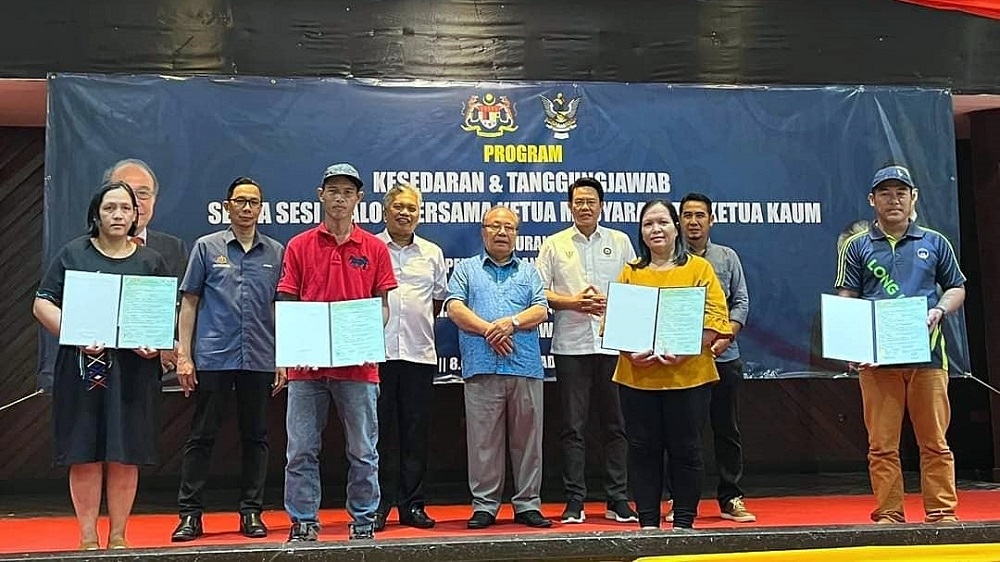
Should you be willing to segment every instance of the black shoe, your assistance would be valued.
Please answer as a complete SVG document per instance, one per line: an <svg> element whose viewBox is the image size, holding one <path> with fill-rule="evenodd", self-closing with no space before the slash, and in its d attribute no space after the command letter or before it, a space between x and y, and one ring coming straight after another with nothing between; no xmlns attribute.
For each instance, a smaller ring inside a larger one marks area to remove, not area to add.
<svg viewBox="0 0 1000 562"><path fill-rule="evenodd" d="M617 500L607 502L606 519L618 522L638 522L638 516L626 500Z"/></svg>
<svg viewBox="0 0 1000 562"><path fill-rule="evenodd" d="M386 525L386 521L390 511L391 511L391 507L384 510L380 509L376 511L373 525L375 532L380 532L384 530Z"/></svg>
<svg viewBox="0 0 1000 562"><path fill-rule="evenodd" d="M260 512L250 512L241 515L240 522L240 533L249 538L263 538L267 536L268 530L261 517Z"/></svg>
<svg viewBox="0 0 1000 562"><path fill-rule="evenodd" d="M579 500L572 499L567 502L567 506L561 516L561 522L565 524L568 523L584 523L586 519L583 502Z"/></svg>
<svg viewBox="0 0 1000 562"><path fill-rule="evenodd" d="M551 527L553 523L550 519L544 518L539 510L530 510L519 513L516 513L514 519L515 522L531 527L540 528L546 528Z"/></svg>
<svg viewBox="0 0 1000 562"><path fill-rule="evenodd" d="M422 506L415 506L407 510L400 510L399 515L399 523L403 525L423 529L429 529L434 527L437 522L428 516Z"/></svg>
<svg viewBox="0 0 1000 562"><path fill-rule="evenodd" d="M171 535L171 542L186 542L194 540L203 535L203 529L201 515L186 515L180 517L180 522Z"/></svg>
<svg viewBox="0 0 1000 562"><path fill-rule="evenodd" d="M485 511L475 511L472 516L468 521L467 526L470 529L483 529L495 524L495 516Z"/></svg>
<svg viewBox="0 0 1000 562"><path fill-rule="evenodd" d="M319 527L317 523L307 523L297 522L292 524L288 540L288 542L296 542L317 541L318 537Z"/></svg>

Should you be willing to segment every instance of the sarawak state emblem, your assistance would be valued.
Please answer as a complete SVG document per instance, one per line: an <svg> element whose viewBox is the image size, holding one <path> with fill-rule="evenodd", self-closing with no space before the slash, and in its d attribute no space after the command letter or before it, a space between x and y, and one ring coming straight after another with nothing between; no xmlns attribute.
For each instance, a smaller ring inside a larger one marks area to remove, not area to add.
<svg viewBox="0 0 1000 562"><path fill-rule="evenodd" d="M514 104L505 96L496 97L491 93L486 93L480 101L479 96L473 95L465 102L463 109L464 122L462 129L468 132L475 132L478 137L494 138L502 136L504 133L516 131Z"/></svg>
<svg viewBox="0 0 1000 562"><path fill-rule="evenodd" d="M569 132L577 127L577 122L576 114L582 98L576 98L567 101L562 93L558 93L555 98L551 100L541 95L540 96L545 113L545 127L553 131L555 138L560 140L569 138Z"/></svg>

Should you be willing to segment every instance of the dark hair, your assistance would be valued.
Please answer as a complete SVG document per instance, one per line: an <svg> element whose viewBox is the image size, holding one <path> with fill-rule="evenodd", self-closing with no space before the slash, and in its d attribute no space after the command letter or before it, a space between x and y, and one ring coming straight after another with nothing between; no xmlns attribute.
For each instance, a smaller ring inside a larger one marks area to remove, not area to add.
<svg viewBox="0 0 1000 562"><path fill-rule="evenodd" d="M603 202L604 192L602 184L596 179L592 177L581 177L574 181L570 186L568 190L568 200L572 205L573 196L575 189L581 187L588 187L594 189L597 193L599 202Z"/></svg>
<svg viewBox="0 0 1000 562"><path fill-rule="evenodd" d="M667 208L677 232L675 239L674 252L672 262L676 265L683 265L687 262L689 252L688 247L680 230L680 222L678 213L676 209L670 201L665 199L654 199L644 204L640 212L639 219L638 243L639 249L639 258L636 262L628 263L634 269L641 269L647 267L651 262L651 251L643 239L642 232L642 223L645 215L654 205L661 205Z"/></svg>
<svg viewBox="0 0 1000 562"><path fill-rule="evenodd" d="M124 189L128 194L134 209L138 208L137 200L133 190L126 182L120 181L106 182L102 184L98 191L91 199L89 204L87 217L88 231L89 235L94 238L98 237L100 230L100 208L104 198L107 193L116 189ZM128 236L135 236L138 222L138 213L136 212L135 218L131 226L128 231Z"/></svg>
<svg viewBox="0 0 1000 562"><path fill-rule="evenodd" d="M705 204L710 215L712 214L712 201L708 196L697 192L692 192L685 195L680 202L680 210L683 212L684 204L688 202L699 202Z"/></svg>
<svg viewBox="0 0 1000 562"><path fill-rule="evenodd" d="M226 196L227 200L231 198L236 187L240 185L252 185L256 187L261 197L263 198L263 191L260 185L254 179L244 176L239 176L228 186Z"/></svg>

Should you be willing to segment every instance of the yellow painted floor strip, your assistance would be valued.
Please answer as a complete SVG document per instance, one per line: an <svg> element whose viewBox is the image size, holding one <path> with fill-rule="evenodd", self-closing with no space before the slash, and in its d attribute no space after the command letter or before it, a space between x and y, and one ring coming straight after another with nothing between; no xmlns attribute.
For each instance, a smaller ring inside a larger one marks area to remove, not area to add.
<svg viewBox="0 0 1000 562"><path fill-rule="evenodd" d="M689 555L676 555L637 558L636 562L716 562L727 561L750 562L860 562L1000 562L1000 543L989 543L985 544L963 544L900 546L880 546L753 552Z"/></svg>

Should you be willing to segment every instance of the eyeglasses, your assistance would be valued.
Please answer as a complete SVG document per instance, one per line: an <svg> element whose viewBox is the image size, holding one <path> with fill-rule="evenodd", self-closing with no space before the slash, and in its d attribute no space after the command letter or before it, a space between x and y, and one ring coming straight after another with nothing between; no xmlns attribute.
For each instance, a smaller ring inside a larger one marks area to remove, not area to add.
<svg viewBox="0 0 1000 562"><path fill-rule="evenodd" d="M495 224L483 225L483 229L484 228L493 233L498 233L502 230L505 230L516 233L518 229L516 226L509 224Z"/></svg>
<svg viewBox="0 0 1000 562"><path fill-rule="evenodd" d="M248 206L253 209L259 208L263 202L261 200L257 199L235 198L237 199L228 199L229 202L239 208L244 208L242 207Z"/></svg>
<svg viewBox="0 0 1000 562"><path fill-rule="evenodd" d="M574 199L572 202L573 207L578 208L595 208L599 205L599 201L595 199Z"/></svg>
<svg viewBox="0 0 1000 562"><path fill-rule="evenodd" d="M138 189L133 192L136 198L140 200L147 200L152 198L155 194L155 192L149 189Z"/></svg>

